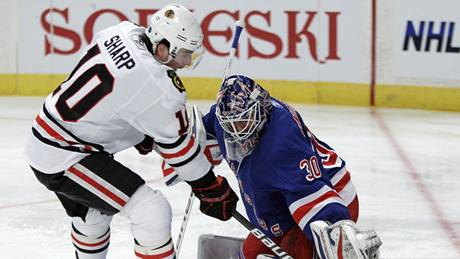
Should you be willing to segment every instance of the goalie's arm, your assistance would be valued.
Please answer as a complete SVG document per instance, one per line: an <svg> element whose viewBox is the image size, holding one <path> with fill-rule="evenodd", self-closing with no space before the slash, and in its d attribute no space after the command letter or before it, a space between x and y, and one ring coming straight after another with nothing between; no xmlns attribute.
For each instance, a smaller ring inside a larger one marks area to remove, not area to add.
<svg viewBox="0 0 460 259"><path fill-rule="evenodd" d="M309 240L313 241L313 236L310 225L313 221L322 220L333 223L346 219L351 219L347 208L336 192L326 185L307 195L297 195L300 193L287 194L287 200L292 217L297 224Z"/></svg>
<svg viewBox="0 0 460 259"><path fill-rule="evenodd" d="M332 199L328 201L327 194L322 194L323 198L318 198L309 203L304 203L309 197L299 199L289 207L293 217L306 236L314 246L320 259L334 259L339 258L338 253L342 254L344 258L370 259L374 259L378 258L378 252L381 242L375 231L361 231L349 217L348 209L340 201L336 202ZM313 197L319 197L318 192L314 192ZM317 213L313 214L316 209L320 209ZM335 194L329 193L333 198ZM326 189L329 187L322 187Z"/></svg>
<svg viewBox="0 0 460 259"><path fill-rule="evenodd" d="M295 222L305 234L309 240L313 240L310 227L310 223L316 220L325 220L333 223L345 219L350 219L350 215L346 205L340 196L333 188L322 166L320 166L310 161L321 161L321 158L317 157L309 142L305 141L305 136L297 128L291 127L280 136L284 141L275 148L275 153L270 155L270 159L265 162L271 166L266 170L270 170L270 177L267 177L266 183L274 188L281 190L286 203L292 218Z"/></svg>

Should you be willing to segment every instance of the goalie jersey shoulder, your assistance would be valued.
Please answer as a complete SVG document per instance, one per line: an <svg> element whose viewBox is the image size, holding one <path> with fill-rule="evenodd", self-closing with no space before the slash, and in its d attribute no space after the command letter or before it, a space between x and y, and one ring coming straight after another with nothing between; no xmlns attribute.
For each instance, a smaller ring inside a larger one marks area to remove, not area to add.
<svg viewBox="0 0 460 259"><path fill-rule="evenodd" d="M291 113L283 103L273 100L273 109L268 123L267 124L258 148L254 153L257 159L250 159L247 161L257 164L253 165L261 168L257 172L270 172L272 177L260 177L267 180L267 184L274 185L283 188L285 187L283 183L288 183L297 178L301 181L304 181L304 174L300 174L299 162L306 157L315 156L310 142L301 129L293 117ZM278 179L273 181L272 179Z"/></svg>

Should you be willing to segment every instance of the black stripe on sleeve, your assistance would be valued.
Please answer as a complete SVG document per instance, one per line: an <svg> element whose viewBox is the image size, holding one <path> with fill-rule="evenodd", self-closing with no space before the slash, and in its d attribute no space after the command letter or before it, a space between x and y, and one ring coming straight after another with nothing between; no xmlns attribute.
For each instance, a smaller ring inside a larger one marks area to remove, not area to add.
<svg viewBox="0 0 460 259"><path fill-rule="evenodd" d="M194 154L187 159L181 162L173 164L170 164L170 166L175 167L179 167L185 165L195 158L201 151L201 147L199 145L198 147Z"/></svg>
<svg viewBox="0 0 460 259"><path fill-rule="evenodd" d="M176 141L173 143L162 143L156 142L157 145L162 148L167 149L171 149L175 148L181 144L183 143L187 136L187 134L183 134L185 135L180 136L180 138Z"/></svg>

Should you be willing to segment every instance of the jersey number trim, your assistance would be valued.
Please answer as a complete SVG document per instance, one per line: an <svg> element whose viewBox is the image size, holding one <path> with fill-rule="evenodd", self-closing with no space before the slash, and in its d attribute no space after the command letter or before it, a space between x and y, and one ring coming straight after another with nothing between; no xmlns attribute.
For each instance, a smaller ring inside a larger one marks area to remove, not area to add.
<svg viewBox="0 0 460 259"><path fill-rule="evenodd" d="M186 108L176 112L175 115L179 122L179 123L180 129L179 127L178 134L181 135L186 134L188 130L189 124Z"/></svg>
<svg viewBox="0 0 460 259"><path fill-rule="evenodd" d="M317 156L313 156L308 160L309 159L304 159L300 161L299 166L300 169L303 170L305 169L307 171L307 175L306 177L307 181L312 182L313 180L321 178L322 175L319 167L318 160L316 157Z"/></svg>
<svg viewBox="0 0 460 259"><path fill-rule="evenodd" d="M63 121L76 122L79 120L85 115L98 103L106 96L113 91L114 83L114 78L108 69L105 64L99 63L92 66L81 74L65 91L60 94L55 106ZM64 83L70 80L73 76L81 67L85 63L100 53L98 45L96 45L89 49L72 72L69 77ZM83 89L94 77L98 78L99 82L96 86L80 99L71 107L68 103L69 99ZM61 89L60 85L53 93L53 95L57 94Z"/></svg>
<svg viewBox="0 0 460 259"><path fill-rule="evenodd" d="M321 163L323 167L328 169L341 167L342 161L340 157L336 153L333 149L327 147L327 145L323 145L313 134L303 122L300 116L295 109L290 106L291 105L285 104L292 117L301 131L304 136L309 138L312 144L312 147L321 158ZM304 161L302 160L298 166L302 169L308 169L308 162L311 166L312 170L309 175L309 179L314 179L316 177L313 169L317 167L318 161L307 161L309 160Z"/></svg>

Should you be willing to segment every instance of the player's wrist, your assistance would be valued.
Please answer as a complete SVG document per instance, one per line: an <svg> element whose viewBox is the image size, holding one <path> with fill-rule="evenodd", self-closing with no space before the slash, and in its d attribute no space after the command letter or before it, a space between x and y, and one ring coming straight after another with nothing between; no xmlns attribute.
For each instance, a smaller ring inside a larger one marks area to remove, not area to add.
<svg viewBox="0 0 460 259"><path fill-rule="evenodd" d="M199 189L208 187L212 185L216 182L217 178L214 173L212 169L212 167L204 176L196 180L192 181L186 181L192 188L193 189Z"/></svg>

